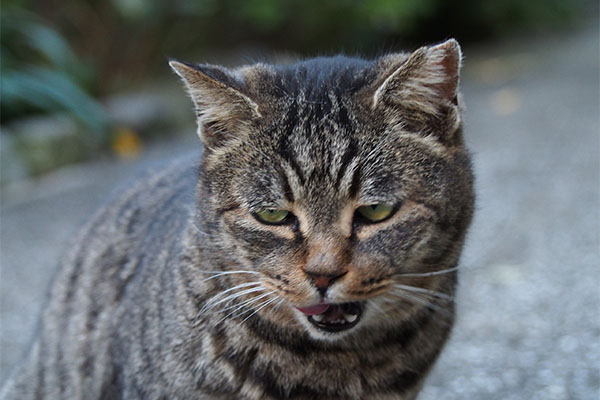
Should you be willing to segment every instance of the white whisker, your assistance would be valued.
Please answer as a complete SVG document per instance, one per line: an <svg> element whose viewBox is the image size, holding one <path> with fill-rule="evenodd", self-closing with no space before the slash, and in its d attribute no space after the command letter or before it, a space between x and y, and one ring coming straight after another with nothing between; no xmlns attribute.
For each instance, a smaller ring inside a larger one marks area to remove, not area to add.
<svg viewBox="0 0 600 400"><path fill-rule="evenodd" d="M386 314L386 313L379 304L378 305L376 301L371 301L370 300L369 305L373 307L375 311L385 316Z"/></svg>
<svg viewBox="0 0 600 400"><path fill-rule="evenodd" d="M409 273L397 274L394 276L399 277L403 277L407 278L416 277L427 277L440 275L450 273L458 270L458 267L452 267L454 268L450 268L442 270L424 273Z"/></svg>
<svg viewBox="0 0 600 400"><path fill-rule="evenodd" d="M200 272L214 274L216 274L212 276L203 280L203 282L220 277L221 276L235 274L251 274L260 275L260 273L253 271L242 270L230 271L210 271L203 270Z"/></svg>
<svg viewBox="0 0 600 400"><path fill-rule="evenodd" d="M414 294L403 291L392 291L387 293L387 294L399 297L414 303L420 304L449 318L449 317L453 316L448 311L448 310L441 307L433 303Z"/></svg>
<svg viewBox="0 0 600 400"><path fill-rule="evenodd" d="M397 288L408 291L413 292L426 294L431 296L450 301L453 300L453 296L440 292L419 287L409 286L411 285L394 284L394 287Z"/></svg>
<svg viewBox="0 0 600 400"><path fill-rule="evenodd" d="M256 287L236 292L221 299L219 301L213 302L218 297L226 292L230 292L234 289L240 289L237 287L228 289L225 291L219 293L212 298L202 307L201 312L205 312L211 309L220 304L225 303L234 299L242 296L246 294L253 293L259 291L263 291L265 290L260 283L253 283L255 287L258 285L261 287ZM251 286L248 284L244 284L244 287Z"/></svg>
<svg viewBox="0 0 600 400"><path fill-rule="evenodd" d="M242 322L244 322L265 307L275 301L280 297L278 296L277 296L272 299L267 301L262 305L259 308L255 309L255 311L246 317Z"/></svg>
<svg viewBox="0 0 600 400"><path fill-rule="evenodd" d="M234 312L242 308L248 304L250 304L258 300L275 292L274 290L273 290L256 297L251 298L243 301L244 302L236 303L234 304L225 308L219 310L220 312L224 312L229 310L234 309L233 313Z"/></svg>
<svg viewBox="0 0 600 400"><path fill-rule="evenodd" d="M268 296L275 292L276 291L272 291L267 294L259 296L255 298L251 299L251 301L237 308L226 316L225 318L227 318L231 316L231 318L236 318L254 310L250 304L255 303L260 300L266 296ZM268 299L264 301L268 301L270 299ZM264 303L259 303L262 304Z"/></svg>
<svg viewBox="0 0 600 400"><path fill-rule="evenodd" d="M274 311L278 310L281 305L285 302L285 299L283 298L281 298L279 302L273 307L273 311Z"/></svg>
<svg viewBox="0 0 600 400"><path fill-rule="evenodd" d="M209 234L201 230L196 224L197 223L192 223L193 228L195 228L197 232L203 235L209 236Z"/></svg>
<svg viewBox="0 0 600 400"><path fill-rule="evenodd" d="M243 312L239 313L240 310L242 310L251 304L260 300L265 297L270 295L276 291L271 291L256 297L250 299L238 304L231 306L223 311L228 309L235 308L235 309L220 319L217 323L218 324L230 317L234 318L240 315L242 315L247 312L253 309L243 311Z"/></svg>
<svg viewBox="0 0 600 400"><path fill-rule="evenodd" d="M261 283L258 281L254 281L250 282L246 282L227 289L219 292L207 300L206 301L207 304L209 304L213 301L217 299L225 294L235 290L247 287L260 285Z"/></svg>

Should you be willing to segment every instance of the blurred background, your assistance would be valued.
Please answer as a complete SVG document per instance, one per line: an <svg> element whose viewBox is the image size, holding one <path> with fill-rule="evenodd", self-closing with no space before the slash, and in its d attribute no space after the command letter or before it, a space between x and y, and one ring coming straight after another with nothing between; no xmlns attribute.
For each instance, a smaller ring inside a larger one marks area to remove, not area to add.
<svg viewBox="0 0 600 400"><path fill-rule="evenodd" d="M459 39L465 55L462 88L467 108L465 134L473 155L477 178L478 209L463 258L463 275L458 299L459 316L453 337L424 390L422 399L600 399L600 234L599 31L598 2L590 0L195 0L152 1L148 0L2 0L0 15L0 385L26 350L45 299L45 291L68 239L116 187L167 158L199 149L191 104L166 62L169 57L232 66L260 61L287 62L311 56L343 53L371 58L391 51L410 50L451 37Z"/></svg>

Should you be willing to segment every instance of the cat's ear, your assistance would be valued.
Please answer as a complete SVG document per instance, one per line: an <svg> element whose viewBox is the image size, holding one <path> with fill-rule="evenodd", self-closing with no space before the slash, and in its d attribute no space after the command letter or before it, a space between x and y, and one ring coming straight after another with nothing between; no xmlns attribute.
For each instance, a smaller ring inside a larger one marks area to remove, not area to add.
<svg viewBox="0 0 600 400"><path fill-rule="evenodd" d="M374 91L371 92L370 105L373 110L381 110L388 123L401 126L408 130L429 134L435 134L442 139L450 139L461 126L458 89L462 56L460 46L456 40L450 39L438 45L420 48L407 57L402 55L392 55L380 60L380 70Z"/></svg>
<svg viewBox="0 0 600 400"><path fill-rule="evenodd" d="M209 65L198 65L179 62L171 59L168 63L184 82L188 92L194 103L197 115L198 133L207 148L216 148L234 138L239 138L247 133L261 116L258 104L246 93L243 77L222 67Z"/></svg>

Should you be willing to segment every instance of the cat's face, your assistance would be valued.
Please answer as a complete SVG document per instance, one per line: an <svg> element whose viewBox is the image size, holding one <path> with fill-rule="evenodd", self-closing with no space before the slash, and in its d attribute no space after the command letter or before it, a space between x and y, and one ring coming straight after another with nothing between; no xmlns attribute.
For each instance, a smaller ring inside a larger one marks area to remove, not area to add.
<svg viewBox="0 0 600 400"><path fill-rule="evenodd" d="M402 322L424 305L452 313L451 297L455 279L454 268L472 211L472 182L468 158L462 146L456 91L460 54L455 41L432 48L422 49L409 57L405 55L389 56L372 63L349 59L320 60L280 69L258 65L232 73L210 67L193 69L177 63L176 68L188 84L200 114L200 132L206 147L201 172L199 225L210 237L223 269L246 271L227 275L229 287L240 286L231 299L244 306L230 309L250 314L255 311L268 318L308 332L315 338L335 339L346 334Z"/></svg>

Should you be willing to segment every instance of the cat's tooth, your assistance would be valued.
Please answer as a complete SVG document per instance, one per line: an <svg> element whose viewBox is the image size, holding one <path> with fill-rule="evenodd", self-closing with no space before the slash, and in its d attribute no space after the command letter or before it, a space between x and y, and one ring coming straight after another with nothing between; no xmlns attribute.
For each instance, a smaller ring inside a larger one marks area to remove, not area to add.
<svg viewBox="0 0 600 400"><path fill-rule="evenodd" d="M344 317L348 323L352 323L353 322L357 319L357 315L345 313L344 316Z"/></svg>
<svg viewBox="0 0 600 400"><path fill-rule="evenodd" d="M316 314L311 317L315 320L315 321L320 322L324 319L324 315L322 314Z"/></svg>

